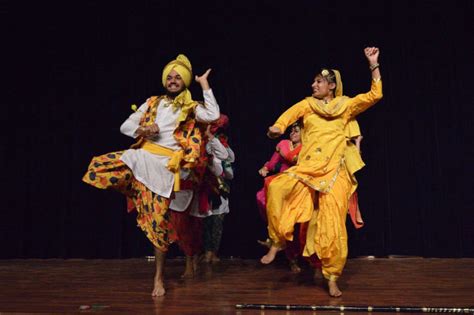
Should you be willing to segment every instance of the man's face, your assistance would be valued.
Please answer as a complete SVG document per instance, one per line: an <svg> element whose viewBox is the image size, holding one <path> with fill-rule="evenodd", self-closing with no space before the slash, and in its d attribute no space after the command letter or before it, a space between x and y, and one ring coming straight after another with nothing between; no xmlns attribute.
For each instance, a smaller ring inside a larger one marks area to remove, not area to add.
<svg viewBox="0 0 474 315"><path fill-rule="evenodd" d="M179 74L174 70L172 70L168 75L166 79L166 89L168 93L173 94L178 94L185 89L185 85L183 80Z"/></svg>
<svg viewBox="0 0 474 315"><path fill-rule="evenodd" d="M313 84L312 85L312 92L313 90L312 96L316 98L321 99L327 96L331 95L331 89L335 89L335 84L333 83L328 83L328 82L323 76L319 75L317 75L314 80Z"/></svg>

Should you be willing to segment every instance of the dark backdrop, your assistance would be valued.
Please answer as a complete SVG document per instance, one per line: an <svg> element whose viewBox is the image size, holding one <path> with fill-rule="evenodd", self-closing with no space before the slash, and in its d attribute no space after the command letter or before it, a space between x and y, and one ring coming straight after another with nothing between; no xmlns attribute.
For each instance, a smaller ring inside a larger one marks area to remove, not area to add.
<svg viewBox="0 0 474 315"><path fill-rule="evenodd" d="M363 157L368 166L358 174L360 202L367 226L357 232L348 224L351 255L413 255L429 257L474 257L472 137L473 116L472 77L472 31L473 1L271 1L129 1L127 5L97 1L17 3L2 7L2 29L1 164L0 258L61 257L108 258L144 256L151 253L150 245L136 225L133 215L126 214L124 197L115 192L93 189L80 181L92 156L128 147L133 141L119 133L119 126L131 113L130 104L141 104L148 96L162 93L161 72L164 65L181 52L189 57L197 74L212 66L210 82L223 112L231 118L230 143L237 155L236 172L231 198L231 214L227 216L221 253L225 256L256 257L264 252L255 242L265 237L265 227L258 216L254 197L263 182L256 172L270 156L277 141L266 139L266 130L285 109L311 93L310 85L316 72L323 66L341 69L346 95L352 96L369 90L370 72L362 50L367 46L378 46L381 50L380 62L384 85L384 99L359 118L364 137ZM200 90L195 83L191 89L195 99L203 99Z"/></svg>

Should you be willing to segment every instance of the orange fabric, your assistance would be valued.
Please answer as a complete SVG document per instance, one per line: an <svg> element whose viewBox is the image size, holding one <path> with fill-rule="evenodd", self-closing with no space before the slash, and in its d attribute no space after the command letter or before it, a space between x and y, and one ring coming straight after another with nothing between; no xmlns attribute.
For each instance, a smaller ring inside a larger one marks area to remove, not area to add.
<svg viewBox="0 0 474 315"><path fill-rule="evenodd" d="M358 200L358 196L357 192L354 192L351 196L349 200L349 213L351 220L353 224L356 229L362 228L364 225L364 224L357 221L356 216L357 211L359 207Z"/></svg>
<svg viewBox="0 0 474 315"><path fill-rule="evenodd" d="M154 246L163 252L167 251L169 244L176 240L176 235L170 224L168 211L169 199L160 196L154 193L141 183L134 178L131 170L119 159L124 151L118 151L98 156L93 158L83 179L84 182L100 189L112 189L120 192L127 196L127 208L128 212L135 210L137 211L137 223Z"/></svg>

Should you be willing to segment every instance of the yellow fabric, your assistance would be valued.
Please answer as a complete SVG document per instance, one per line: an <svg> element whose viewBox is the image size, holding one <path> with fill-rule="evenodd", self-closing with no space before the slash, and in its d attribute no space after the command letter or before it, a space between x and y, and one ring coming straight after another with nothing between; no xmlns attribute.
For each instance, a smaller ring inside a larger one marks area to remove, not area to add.
<svg viewBox="0 0 474 315"><path fill-rule="evenodd" d="M361 133L359 125L356 119L351 119L347 124L345 128L345 134L348 139L353 139L359 137L357 136L361 136Z"/></svg>
<svg viewBox="0 0 474 315"><path fill-rule="evenodd" d="M172 102L173 106L174 109L181 108L181 112L177 120L177 125L182 122L185 121L188 116L190 112L192 112L197 105L197 102L192 99L192 97L191 92L187 89L183 90L178 96L176 96Z"/></svg>
<svg viewBox="0 0 474 315"><path fill-rule="evenodd" d="M322 264L322 272L326 279L335 280L341 275L347 258L348 251L346 226L345 225L349 200L353 186L348 173L344 167L340 172L337 180L330 192L324 194L320 192L318 202L319 206L312 214L308 227L306 245L303 252L303 256L309 256L317 254Z"/></svg>
<svg viewBox="0 0 474 315"><path fill-rule="evenodd" d="M163 86L166 86L167 77L172 70L174 70L181 76L187 88L190 86L192 79L192 66L188 58L184 54L179 54L176 59L170 62L164 67L162 75L162 82Z"/></svg>
<svg viewBox="0 0 474 315"><path fill-rule="evenodd" d="M335 98L327 104L321 100L311 97L306 97L306 101L310 106L313 111L319 115L329 118L333 118L339 116L345 112L347 108L346 100L349 98L345 96L341 96Z"/></svg>
<svg viewBox="0 0 474 315"><path fill-rule="evenodd" d="M165 156L170 157L167 167L170 171L174 173L174 191L180 191L180 167L184 154L184 150L179 150L175 151L148 141L145 141L141 148L153 154Z"/></svg>
<svg viewBox="0 0 474 315"><path fill-rule="evenodd" d="M338 96L328 104L324 104L313 98L307 98L296 104L283 113L274 125L283 132L293 123L303 117L304 132L302 136L302 147L298 160L297 165L290 168L271 182L268 189L267 198L267 214L269 222L268 228L271 241L278 246L283 246L286 240L292 240L293 225L297 222L309 221L315 214L313 205L314 190L319 191L319 215L313 219L311 233L312 237L308 237L305 251L306 255L316 252L322 259L323 268L326 278L336 279L342 271L347 254L347 240L345 225L349 197L355 191L357 184L352 182L347 170L345 158L348 145L345 130L346 125L360 113L367 109L382 98L382 82L373 80L369 92L350 98L343 96Z"/></svg>
<svg viewBox="0 0 474 315"><path fill-rule="evenodd" d="M354 174L365 166L365 164L363 161L358 148L357 148L355 144L350 141L348 141L348 142L345 153L345 163L347 170L351 176L352 180L356 185L357 181Z"/></svg>
<svg viewBox="0 0 474 315"><path fill-rule="evenodd" d="M348 206L348 202L353 186L345 167L342 167L337 180L329 193L320 193L315 197L315 192L300 181L288 174L282 174L273 179L268 188L267 212L269 237L274 245L281 248L285 246L286 241L293 240L294 224L309 221L306 243L303 254L305 256L317 255L322 263L323 274L327 279L336 280L341 274L345 264L348 252L347 235L345 224ZM314 204L320 205L315 209ZM314 198L319 199L316 203Z"/></svg>
<svg viewBox="0 0 474 315"><path fill-rule="evenodd" d="M359 150L356 146L351 140L361 136L359 125L356 119L351 119L348 123L345 128L345 133L347 140L347 146L345 154L345 161L347 169L352 178L353 182L357 183L356 179L354 174L366 165L363 161Z"/></svg>
<svg viewBox="0 0 474 315"><path fill-rule="evenodd" d="M172 106L175 111L179 108L181 108L181 112L178 118L177 122L178 124L186 119L190 111L192 111L197 104L192 98L191 92L187 89L190 85L192 81L192 66L188 58L184 54L179 54L176 59L171 61L164 67L162 75L162 83L165 88L166 86L167 77L172 70L176 71L180 75L184 82L186 87L181 93L172 100Z"/></svg>
<svg viewBox="0 0 474 315"><path fill-rule="evenodd" d="M293 123L303 117L304 131L302 138L302 146L297 165L290 168L286 171L305 183L313 189L323 192L329 191L337 176L338 171L343 163L347 144L345 133L345 125L357 115L370 107L382 98L382 81L375 82L373 79L370 92L350 98L344 96L335 98L328 104L324 104L311 97L305 99L294 105L281 115L274 125L283 132Z"/></svg>
<svg viewBox="0 0 474 315"><path fill-rule="evenodd" d="M127 196L127 207L128 212L135 210L137 211L137 223L144 232L148 239L161 251L167 251L169 244L176 240L176 234L168 219L167 213L170 200L151 191L145 185L134 178L133 173L120 159L122 155L125 151L117 151L94 157L89 165L87 173L83 176L83 181L99 189L113 189L118 191Z"/></svg>
<svg viewBox="0 0 474 315"><path fill-rule="evenodd" d="M331 70L335 73L336 79L336 86L335 95L336 97L341 96L343 96L343 85L341 75L339 71L335 69L333 69Z"/></svg>
<svg viewBox="0 0 474 315"><path fill-rule="evenodd" d="M267 210L269 238L272 240L272 244L280 248L285 246L286 240L293 240L293 232L295 223L308 222L312 216L314 200L314 191L296 179L284 173L282 173L273 179L268 188L267 196L271 197L267 199ZM282 198L271 198L276 195Z"/></svg>

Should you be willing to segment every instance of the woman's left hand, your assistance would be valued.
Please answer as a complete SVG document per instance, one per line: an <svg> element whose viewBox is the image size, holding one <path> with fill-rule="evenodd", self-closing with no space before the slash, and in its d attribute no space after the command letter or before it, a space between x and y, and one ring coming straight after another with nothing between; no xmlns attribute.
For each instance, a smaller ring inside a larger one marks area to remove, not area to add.
<svg viewBox="0 0 474 315"><path fill-rule="evenodd" d="M375 64L378 62L379 52L379 48L375 47L368 47L364 49L364 53L370 65Z"/></svg>

